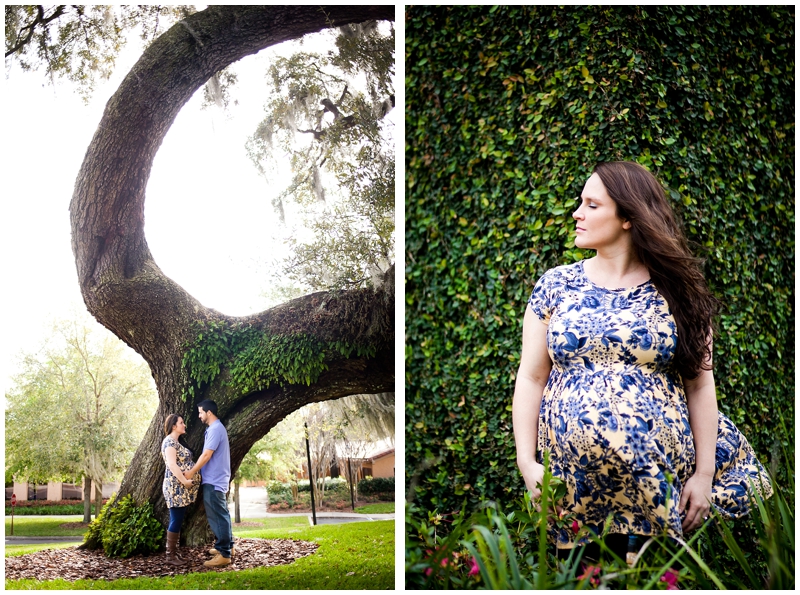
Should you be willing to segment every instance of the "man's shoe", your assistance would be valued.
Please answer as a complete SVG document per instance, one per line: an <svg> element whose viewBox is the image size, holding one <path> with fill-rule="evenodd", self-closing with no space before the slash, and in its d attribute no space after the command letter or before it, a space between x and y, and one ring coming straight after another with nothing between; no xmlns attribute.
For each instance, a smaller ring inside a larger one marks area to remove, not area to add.
<svg viewBox="0 0 800 595"><path fill-rule="evenodd" d="M211 548L208 552L208 554L215 556L219 554L218 550L214 549L216 548ZM231 556L232 558L235 554L235 547L231 547Z"/></svg>
<svg viewBox="0 0 800 595"><path fill-rule="evenodd" d="M221 567L226 566L231 564L231 558L226 558L219 554L217 554L214 559L204 562L204 566L209 567Z"/></svg>

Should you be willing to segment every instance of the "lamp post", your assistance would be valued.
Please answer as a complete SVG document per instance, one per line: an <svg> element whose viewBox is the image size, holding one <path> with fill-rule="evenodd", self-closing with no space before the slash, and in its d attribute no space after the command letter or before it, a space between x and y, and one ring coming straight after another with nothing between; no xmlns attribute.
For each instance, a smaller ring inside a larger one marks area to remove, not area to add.
<svg viewBox="0 0 800 595"><path fill-rule="evenodd" d="M309 437L307 423L304 422L305 434L306 448L307 452L308 470L311 498L312 515L313 521L313 525L316 525L315 500L314 495L314 487L312 471L311 466L311 462L309 442Z"/></svg>
<svg viewBox="0 0 800 595"><path fill-rule="evenodd" d="M354 486L355 478L353 477L350 456L347 460L348 466L348 475L350 482L351 507L354 513L355 512L354 497Z"/></svg>
<svg viewBox="0 0 800 595"><path fill-rule="evenodd" d="M11 528L10 535L14 536L14 510L16 503L16 496L13 492L12 494L11 501Z"/></svg>

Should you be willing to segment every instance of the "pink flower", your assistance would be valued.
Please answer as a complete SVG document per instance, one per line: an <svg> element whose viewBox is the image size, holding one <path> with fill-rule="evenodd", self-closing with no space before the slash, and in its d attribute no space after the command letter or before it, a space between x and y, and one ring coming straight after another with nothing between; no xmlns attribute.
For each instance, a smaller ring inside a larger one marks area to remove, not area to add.
<svg viewBox="0 0 800 595"><path fill-rule="evenodd" d="M579 577L580 581L588 578L591 585L595 586L599 584L599 579L595 578L599 573L601 569L599 566L595 566L587 565L585 568L584 573Z"/></svg>
<svg viewBox="0 0 800 595"><path fill-rule="evenodd" d="M432 572L432 567L431 569L430 567L425 570L425 575L429 577Z"/></svg>
<svg viewBox="0 0 800 595"><path fill-rule="evenodd" d="M476 559L473 557L471 560L471 567L469 571L468 576L471 576L479 574L479 566Z"/></svg>
<svg viewBox="0 0 800 595"><path fill-rule="evenodd" d="M441 566L444 567L446 567L448 563L448 558L444 558L441 562Z"/></svg>
<svg viewBox="0 0 800 595"><path fill-rule="evenodd" d="M660 579L660 581L667 583L667 590L680 590L677 586L678 579L678 575L671 569L664 573Z"/></svg>
<svg viewBox="0 0 800 595"><path fill-rule="evenodd" d="M579 532L579 528L580 528L578 523L577 520L574 520L572 524L572 528L573 532L577 534Z"/></svg>

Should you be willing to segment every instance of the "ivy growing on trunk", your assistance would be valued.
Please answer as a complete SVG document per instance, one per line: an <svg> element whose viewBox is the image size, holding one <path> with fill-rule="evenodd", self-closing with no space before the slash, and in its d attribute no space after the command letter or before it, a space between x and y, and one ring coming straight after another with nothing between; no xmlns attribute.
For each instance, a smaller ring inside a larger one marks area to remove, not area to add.
<svg viewBox="0 0 800 595"><path fill-rule="evenodd" d="M228 379L223 383L239 395L266 390L276 385L282 388L293 383L309 386L318 380L321 373L328 369L327 362L333 359L347 359L352 353L359 357L373 357L376 352L376 346L355 344L344 341L322 341L308 334L286 335L271 334L253 326L241 323L222 320L195 323L197 334L194 342L186 344L182 365L191 381L183 395L184 401L188 397L193 399L227 367Z"/></svg>

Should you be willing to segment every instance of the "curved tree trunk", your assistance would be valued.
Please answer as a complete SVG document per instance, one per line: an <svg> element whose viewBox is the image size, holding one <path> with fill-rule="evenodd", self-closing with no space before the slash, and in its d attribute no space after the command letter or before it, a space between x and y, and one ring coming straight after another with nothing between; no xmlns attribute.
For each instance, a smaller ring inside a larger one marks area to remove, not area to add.
<svg viewBox="0 0 800 595"><path fill-rule="evenodd" d="M306 404L361 393L390 392L394 390L394 267L389 271L382 289L312 294L253 316L234 318L205 307L160 271L149 250L144 235L145 190L155 153L182 106L214 74L236 60L272 45L333 26L375 19L393 20L394 6L212 6L174 25L148 48L109 101L83 162L70 206L72 242L83 298L92 315L148 361L159 393L159 408L122 481L118 497L131 493L138 503L151 501L158 517L166 522L168 516L161 490L164 467L160 453L163 419L172 412L183 415L187 424L186 441L198 457L202 447L204 428L197 418L195 403L207 397L215 400L229 435L233 473L252 445L288 414ZM238 395L224 382L225 372L187 403L180 398L191 382L182 364L187 345L195 339L196 323L210 321L240 323L273 335L293 336L302 333L327 342L344 340L368 343L375 348L374 357L329 357L327 370L311 386L291 385ZM182 531L188 544L200 544L210 536L201 502L188 512Z"/></svg>

